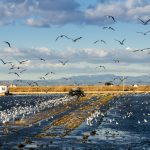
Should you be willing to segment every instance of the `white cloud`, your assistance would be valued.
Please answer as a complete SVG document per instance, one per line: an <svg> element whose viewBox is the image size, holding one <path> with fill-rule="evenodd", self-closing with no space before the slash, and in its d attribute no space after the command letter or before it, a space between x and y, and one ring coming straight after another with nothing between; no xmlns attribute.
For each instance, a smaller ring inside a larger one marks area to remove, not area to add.
<svg viewBox="0 0 150 150"><path fill-rule="evenodd" d="M116 19L122 21L133 21L137 20L138 15L139 16L146 19L149 18L150 10L150 2L143 1L139 0L135 0L119 1L115 0L117 1L109 1L106 3L98 3L95 7L87 9L85 12L85 15L87 19L87 21L90 20L92 20L88 22L92 24L98 23L96 22L101 19L101 22L97 22L101 24L105 23L113 23L113 21L111 19L110 21L105 17L103 16L108 15L116 16L115 17Z"/></svg>
<svg viewBox="0 0 150 150"><path fill-rule="evenodd" d="M113 15L118 19L116 20L125 21L134 21L138 22L137 19L138 16L144 19L145 19L149 18L150 10L150 1L146 0L106 0L105 2L99 1L93 6L84 9L80 9L82 6L74 0L54 0L56 1L48 0L18 0L20 1L13 0L15 1L9 0L4 0L0 1L0 25L3 25L12 24L18 21L19 20L29 26L42 27L49 27L52 25L60 25L70 23L78 23L76 24L83 23L100 25L104 25L112 23L114 23L108 19L106 19L105 15Z"/></svg>

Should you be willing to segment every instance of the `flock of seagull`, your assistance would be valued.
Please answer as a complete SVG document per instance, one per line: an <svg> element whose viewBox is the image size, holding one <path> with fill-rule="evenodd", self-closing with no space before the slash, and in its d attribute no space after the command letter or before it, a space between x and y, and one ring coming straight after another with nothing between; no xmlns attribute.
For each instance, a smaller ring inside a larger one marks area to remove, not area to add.
<svg viewBox="0 0 150 150"><path fill-rule="evenodd" d="M29 59L25 59L20 61L21 60L17 60L16 59L17 63L14 63L10 61L5 61L4 59L0 58L1 63L4 65L10 65L8 74L13 74L18 78L17 81L19 82L23 81L21 79L21 74L28 71L28 68L25 67L27 62L31 61ZM71 40L72 42L76 42L82 39L83 37L72 38L66 35L63 34L56 37L55 41L57 41L61 38L64 38L68 40ZM56 73L51 71L50 72L44 73L43 76L39 77L40 80L48 80L49 75L55 75ZM144 25L148 25L150 21L150 19L144 20L140 18L137 19ZM112 22L112 23L116 23L117 21L115 17L110 15L106 15L105 17L113 21ZM150 48L146 47L148 48L136 49L132 51L134 52L143 52L149 50L150 50ZM61 66L64 66L71 60L67 59L69 60L58 60L59 63L63 65ZM122 40L115 39L116 43L117 42L119 43L117 44L124 45L126 40L125 38ZM104 26L103 29L106 30L106 29L109 30L115 31L115 29L113 27L109 26ZM32 81L31 82L27 82L28 85L33 85L31 86L38 85L38 82ZM101 39L102 40L97 40L92 43L95 44L99 42L104 43L102 44L107 44L107 42ZM10 42L6 41L3 42L10 48L12 48L12 46ZM100 65L95 68L97 68L106 70L106 66L102 65ZM138 34L147 35L150 31L145 31L147 32L137 32ZM117 58L112 60L115 63L119 63L122 61ZM46 62L46 59L40 57L36 58L38 59L42 62ZM70 80L70 78L65 78L63 79ZM76 82L74 81L73 81L74 83Z"/></svg>
<svg viewBox="0 0 150 150"><path fill-rule="evenodd" d="M64 104L69 101L70 101L75 98L73 97L68 98L66 96L59 98L55 97L51 99L42 101L40 97L35 99L31 98L24 99L23 101L20 101L20 99L17 99L17 97L10 101L5 102L5 104L12 108L8 109L1 108L5 110L0 111L0 122L2 122L4 124L11 121L12 122L18 120L16 119L20 120L24 119L28 116L32 114L35 114L42 111L43 110L55 107L59 105ZM11 106L13 105L14 102L15 104L15 106ZM31 104L33 103L33 100L35 104Z"/></svg>

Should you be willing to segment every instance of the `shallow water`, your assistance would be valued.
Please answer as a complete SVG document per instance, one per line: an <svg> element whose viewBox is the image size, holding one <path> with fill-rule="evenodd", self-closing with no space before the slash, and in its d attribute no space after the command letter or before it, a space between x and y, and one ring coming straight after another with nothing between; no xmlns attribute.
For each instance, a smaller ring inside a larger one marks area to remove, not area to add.
<svg viewBox="0 0 150 150"><path fill-rule="evenodd" d="M41 139L33 137L33 135L38 133L45 126L54 120L57 116L43 120L39 123L33 125L29 127L18 127L19 131L16 133L11 131L9 135L4 135L2 131L4 128L4 126L0 126L0 143L2 143L1 149L19 149L17 144L24 143L25 138L31 138L32 142L31 144L26 144L23 149L62 149L66 150L75 149L115 149L125 150L124 149L146 150L150 149L150 95L130 95L128 96L119 97L110 102L106 105L100 108L100 111L103 112L104 116L100 115L96 116L91 122L91 126L87 125L85 120L76 130L72 131L69 135L64 137L46 138ZM50 105L49 100L55 100L59 101L65 95L38 95L34 96L18 96L0 97L0 106L1 104L0 112L11 110L15 107L22 108L19 106L30 108L35 108L35 106L40 107L40 104L46 105L48 103L42 103L47 101ZM48 132L54 132L61 133L63 127L56 127L56 128ZM37 110L42 111L48 109L48 105L47 107L43 107ZM52 107L55 107L54 102ZM30 112L34 113L35 110ZM82 138L86 136L88 138Z"/></svg>

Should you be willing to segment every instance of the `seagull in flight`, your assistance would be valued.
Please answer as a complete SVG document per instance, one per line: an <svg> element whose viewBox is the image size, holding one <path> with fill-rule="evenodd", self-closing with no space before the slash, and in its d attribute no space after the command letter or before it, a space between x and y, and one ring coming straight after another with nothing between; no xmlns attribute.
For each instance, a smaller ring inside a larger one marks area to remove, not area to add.
<svg viewBox="0 0 150 150"><path fill-rule="evenodd" d="M119 80L122 82L128 78L129 77L122 77L124 78L119 77Z"/></svg>
<svg viewBox="0 0 150 150"><path fill-rule="evenodd" d="M19 72L22 73L26 71L28 69L24 69Z"/></svg>
<svg viewBox="0 0 150 150"><path fill-rule="evenodd" d="M1 61L4 65L10 63L11 64L13 62L6 62L2 59L0 59Z"/></svg>
<svg viewBox="0 0 150 150"><path fill-rule="evenodd" d="M10 72L7 74L14 74L18 76L19 77L21 76L16 72Z"/></svg>
<svg viewBox="0 0 150 150"><path fill-rule="evenodd" d="M115 31L115 29L109 26L110 27L103 27L103 29L109 29L113 31Z"/></svg>
<svg viewBox="0 0 150 150"><path fill-rule="evenodd" d="M149 50L150 48L142 48L144 49L139 49L133 50L133 52L142 51Z"/></svg>
<svg viewBox="0 0 150 150"><path fill-rule="evenodd" d="M116 22L115 18L113 17L115 16L107 15L106 17L113 20L113 22Z"/></svg>
<svg viewBox="0 0 150 150"><path fill-rule="evenodd" d="M67 80L72 80L72 78L67 78L63 77L63 79L69 81Z"/></svg>
<svg viewBox="0 0 150 150"><path fill-rule="evenodd" d="M45 77L41 77L39 78L45 80Z"/></svg>
<svg viewBox="0 0 150 150"><path fill-rule="evenodd" d="M44 59L39 57L40 60L43 61L47 61Z"/></svg>
<svg viewBox="0 0 150 150"><path fill-rule="evenodd" d="M18 64L22 64L28 61L29 60L24 60L22 61L17 61L20 63Z"/></svg>
<svg viewBox="0 0 150 150"><path fill-rule="evenodd" d="M150 48L145 48L143 49L139 50L142 51L149 50Z"/></svg>
<svg viewBox="0 0 150 150"><path fill-rule="evenodd" d="M99 42L99 40L97 40L93 42L95 44Z"/></svg>
<svg viewBox="0 0 150 150"><path fill-rule="evenodd" d="M77 42L78 40L82 38L83 37L79 37L75 39L72 39L73 42Z"/></svg>
<svg viewBox="0 0 150 150"><path fill-rule="evenodd" d="M36 85L37 87L38 85L38 83L34 81L31 82Z"/></svg>
<svg viewBox="0 0 150 150"><path fill-rule="evenodd" d="M11 44L7 41L3 41L10 47L8 48L11 48Z"/></svg>
<svg viewBox="0 0 150 150"><path fill-rule="evenodd" d="M124 43L126 39L121 40L123 41L117 40L115 41L119 42L120 45L124 45Z"/></svg>
<svg viewBox="0 0 150 150"><path fill-rule="evenodd" d="M44 76L50 75L49 74L49 72L47 72Z"/></svg>
<svg viewBox="0 0 150 150"><path fill-rule="evenodd" d="M147 35L149 32L150 34L150 31L146 31L148 32L135 32L140 34Z"/></svg>
<svg viewBox="0 0 150 150"><path fill-rule="evenodd" d="M107 43L103 40L100 41L105 44Z"/></svg>
<svg viewBox="0 0 150 150"><path fill-rule="evenodd" d="M147 25L150 20L150 19L149 19L145 21L140 18L138 18L142 23L143 25Z"/></svg>
<svg viewBox="0 0 150 150"><path fill-rule="evenodd" d="M59 60L59 61L63 66L67 64L66 63L70 60L63 61Z"/></svg>
<svg viewBox="0 0 150 150"><path fill-rule="evenodd" d="M93 42L95 44L99 42L101 42L105 44L107 43L103 40L97 40Z"/></svg>
<svg viewBox="0 0 150 150"><path fill-rule="evenodd" d="M135 50L131 51L133 52L136 52L141 50L137 49Z"/></svg>
<svg viewBox="0 0 150 150"><path fill-rule="evenodd" d="M57 37L55 41L56 41L60 38L66 37L64 38L71 39L67 36L65 35L61 35Z"/></svg>
<svg viewBox="0 0 150 150"><path fill-rule="evenodd" d="M119 63L121 61L117 59L113 59L113 60L115 63Z"/></svg>
<svg viewBox="0 0 150 150"><path fill-rule="evenodd" d="M101 65L96 67L97 68L101 68L106 69L105 66Z"/></svg>

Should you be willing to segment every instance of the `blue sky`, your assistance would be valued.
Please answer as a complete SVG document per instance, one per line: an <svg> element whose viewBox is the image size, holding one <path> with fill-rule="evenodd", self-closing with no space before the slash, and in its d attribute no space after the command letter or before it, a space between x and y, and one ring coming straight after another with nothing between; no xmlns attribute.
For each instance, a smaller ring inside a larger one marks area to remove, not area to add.
<svg viewBox="0 0 150 150"><path fill-rule="evenodd" d="M143 25L139 18L143 20L148 20L150 17L150 2L146 0L71 0L6 0L0 0L0 31L1 35L0 42L0 58L7 62L10 61L15 65L15 69L9 70L10 64L4 65L1 61L0 64L1 69L0 72L0 76L2 80L11 79L23 79L38 80L48 72L55 72L55 75L45 76L46 80L77 75L105 74L126 75L138 76L139 75L149 75L149 64L150 50L134 53L133 50L138 49L149 48L150 39L150 33L143 35L136 32L145 32L150 30L150 21L147 25ZM56 42L55 39L62 34L67 35L69 38L74 39L82 36L82 38L76 42L65 38L59 38ZM124 45L120 45L116 40L121 40L126 39ZM108 14L115 17L116 21L114 24L113 19L106 17ZM114 31L102 28L110 26L116 30ZM62 65L59 60L64 61L68 60L67 65ZM106 41L106 45L102 42L93 43L97 40L102 40ZM106 70L96 67L104 64ZM7 41L11 43L11 48L5 43L2 41ZM21 65L18 62L18 61L29 60ZM9 72L17 72L20 76L20 78L13 73L9 74ZM120 63L114 63L113 59L119 59ZM43 58L47 61L41 61L39 57ZM27 69L22 73L19 72L24 69ZM22 69L17 69L18 66Z"/></svg>

